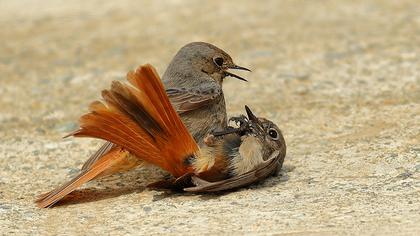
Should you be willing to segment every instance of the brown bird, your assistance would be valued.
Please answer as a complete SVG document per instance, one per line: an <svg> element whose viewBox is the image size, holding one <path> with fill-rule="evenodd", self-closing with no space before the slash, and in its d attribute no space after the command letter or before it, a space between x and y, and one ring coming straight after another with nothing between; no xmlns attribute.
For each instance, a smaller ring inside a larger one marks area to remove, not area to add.
<svg viewBox="0 0 420 236"><path fill-rule="evenodd" d="M223 80L227 77L233 77L245 81L246 79L227 71L233 69L250 71L249 69L236 65L228 54L222 50L210 44L201 42L196 42L188 44L179 50L169 65L162 78L167 93L171 102L177 111L189 131L197 142L201 145L204 137L208 134L218 130L224 130L227 125L227 117L226 108L222 86Z"/></svg>
<svg viewBox="0 0 420 236"><path fill-rule="evenodd" d="M264 178L273 173L278 163L282 163L286 152L286 147L284 139L278 127L270 121L263 118L258 118L253 115L250 109L246 107L248 118L240 117L236 119L243 121L239 129L230 129L229 133L220 137L211 137L209 142L199 147L173 107L156 72L152 66L148 65L139 68L134 72L130 72L127 77L129 85L114 80L110 90L104 90L102 94L104 102L95 101L90 106L90 112L80 117L80 129L70 134L77 137L92 137L106 140L117 145L87 169L83 170L80 174L59 188L43 195L36 201L39 207L49 207L86 182L108 173L112 173L124 163L130 165L133 158L160 167L173 175L174 181L166 182L167 186L184 188L184 190L197 192L216 191L243 186Z"/></svg>
<svg viewBox="0 0 420 236"><path fill-rule="evenodd" d="M204 42L194 42L186 45L179 50L170 63L162 78L168 96L171 102L189 131L198 144L202 146L205 135L218 130L224 130L227 125L227 117L226 108L222 86L223 80L227 77L233 77L245 81L247 80L226 70L233 69L250 71L249 69L236 65L227 53L215 46ZM82 170L88 169L105 154L118 145L107 142L89 158L83 166ZM118 171L123 171L142 164L138 159L133 157L130 162Z"/></svg>

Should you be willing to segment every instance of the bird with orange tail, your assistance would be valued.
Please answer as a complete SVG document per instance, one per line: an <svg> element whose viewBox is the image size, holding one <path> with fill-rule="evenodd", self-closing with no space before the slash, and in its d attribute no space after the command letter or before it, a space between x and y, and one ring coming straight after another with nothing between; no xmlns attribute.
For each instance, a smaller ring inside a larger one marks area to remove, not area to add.
<svg viewBox="0 0 420 236"><path fill-rule="evenodd" d="M127 76L129 84L113 81L111 89L102 91L103 102L95 101L89 106L90 112L80 117L80 128L68 136L91 137L105 140L117 144L99 159L67 183L47 193L41 195L36 201L38 207L44 208L52 206L81 185L91 180L118 172L128 170L144 162L157 166L169 172L175 179L162 181L151 185L155 187L175 188L193 192L208 192L225 190L245 186L265 178L281 168L286 152L286 144L279 128L272 122L263 118L257 118L246 105L246 110L248 117L242 116L232 119L240 124L240 128L230 128L223 132L208 136L204 145L200 147L195 141L172 106L161 82L154 68L149 65L139 67L135 72L129 72Z"/></svg>

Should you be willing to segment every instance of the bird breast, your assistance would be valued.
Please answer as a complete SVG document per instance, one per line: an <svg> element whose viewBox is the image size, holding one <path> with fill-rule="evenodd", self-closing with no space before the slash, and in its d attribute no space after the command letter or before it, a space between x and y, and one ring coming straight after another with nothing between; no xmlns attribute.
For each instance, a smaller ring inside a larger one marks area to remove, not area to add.
<svg viewBox="0 0 420 236"><path fill-rule="evenodd" d="M199 175L199 177L208 181L217 181L234 176L239 175L252 170L263 162L263 146L260 140L256 137L247 135L240 137L236 135L226 135L223 140L219 140L215 145L209 146L204 146L197 154L191 163L195 173Z"/></svg>
<svg viewBox="0 0 420 236"><path fill-rule="evenodd" d="M232 159L230 168L235 175L240 175L253 169L264 161L263 158L263 148L262 144L260 140L254 136L242 136L242 142L239 148L238 152L235 153L234 156L231 156Z"/></svg>

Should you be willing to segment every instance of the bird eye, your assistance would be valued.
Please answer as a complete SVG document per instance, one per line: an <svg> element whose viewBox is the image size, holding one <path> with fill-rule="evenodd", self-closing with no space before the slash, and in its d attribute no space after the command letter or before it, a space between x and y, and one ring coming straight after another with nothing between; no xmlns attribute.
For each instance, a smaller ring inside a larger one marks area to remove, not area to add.
<svg viewBox="0 0 420 236"><path fill-rule="evenodd" d="M279 137L278 132L274 129L270 129L268 135L269 133L269 135L273 140L277 140Z"/></svg>
<svg viewBox="0 0 420 236"><path fill-rule="evenodd" d="M221 67L223 65L224 61L225 60L221 57L217 57L213 59L214 63L218 66Z"/></svg>

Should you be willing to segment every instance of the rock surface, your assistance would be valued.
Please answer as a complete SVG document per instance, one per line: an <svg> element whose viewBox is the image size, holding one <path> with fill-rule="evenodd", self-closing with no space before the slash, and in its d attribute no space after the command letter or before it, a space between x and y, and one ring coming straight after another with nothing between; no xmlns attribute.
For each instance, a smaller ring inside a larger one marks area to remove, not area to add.
<svg viewBox="0 0 420 236"><path fill-rule="evenodd" d="M420 12L418 1L266 1L262 2L224 1L147 1L140 3L133 1L106 2L100 1L54 1L26 0L0 2L0 200L0 230L4 235L19 234L45 235L70 234L230 234L336 235L341 234L416 235L420 234ZM225 81L225 93L229 111L232 115L242 113L244 104L248 104L259 115L273 120L282 128L288 145L288 152L282 176L269 179L259 184L232 192L208 195L196 195L180 193L164 193L145 189L145 185L160 178L164 173L156 170L140 170L87 184L72 200L52 209L37 209L33 203L36 195L51 189L75 174L80 166L102 142L88 139L60 139L64 135L76 128L78 117L87 111L87 105L99 96L101 89L108 87L113 79L123 79L126 72L141 64L152 63L162 73L176 51L189 41L205 41L213 43L229 52L238 64L253 68L253 73L243 74L251 82Z"/></svg>

